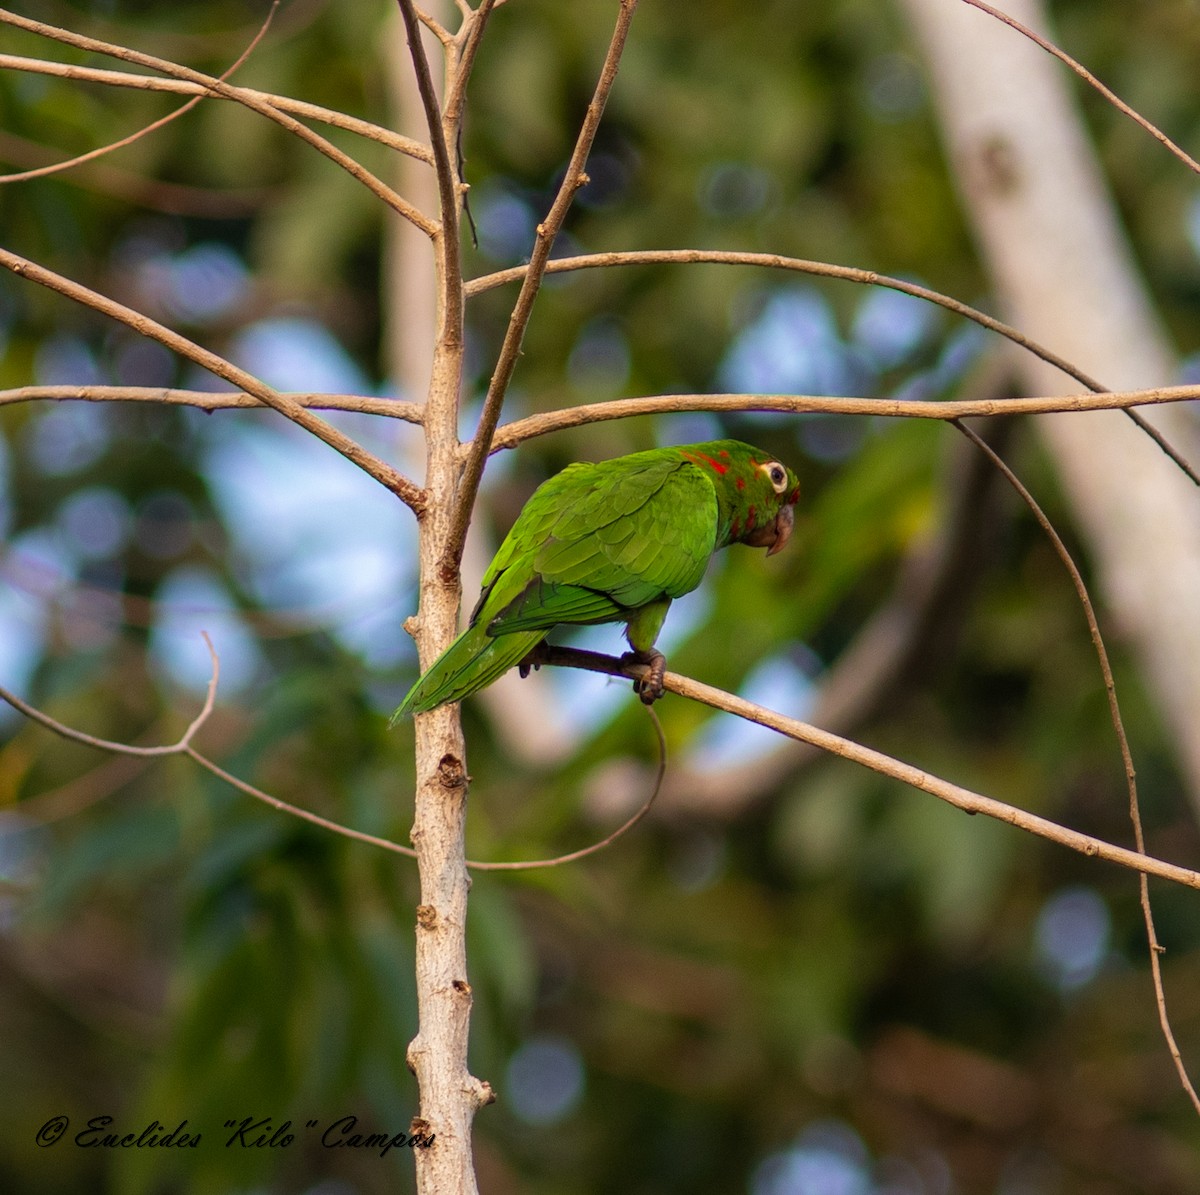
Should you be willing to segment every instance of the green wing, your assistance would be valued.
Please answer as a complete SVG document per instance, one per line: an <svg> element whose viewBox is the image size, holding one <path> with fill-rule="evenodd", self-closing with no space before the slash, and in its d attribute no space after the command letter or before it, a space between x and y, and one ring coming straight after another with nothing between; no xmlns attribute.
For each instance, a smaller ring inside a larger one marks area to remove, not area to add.
<svg viewBox="0 0 1200 1195"><path fill-rule="evenodd" d="M539 489L528 503L484 578L487 589L475 616L496 636L538 629L547 630L559 623L579 624L626 620L632 611L650 603L681 596L699 585L716 544L717 502L713 484L698 466L673 456L657 460L652 453L601 464L572 466Z"/></svg>

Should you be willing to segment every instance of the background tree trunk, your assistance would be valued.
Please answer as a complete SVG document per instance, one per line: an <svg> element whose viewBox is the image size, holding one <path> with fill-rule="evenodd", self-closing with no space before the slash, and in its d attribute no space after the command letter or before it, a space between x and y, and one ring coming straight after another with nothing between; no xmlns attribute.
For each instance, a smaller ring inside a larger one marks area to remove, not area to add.
<svg viewBox="0 0 1200 1195"><path fill-rule="evenodd" d="M1006 318L1113 389L1166 384L1176 374L1173 353L1151 305L1070 92L1070 75L1053 57L985 13L952 0L903 0L926 57L952 167ZM1116 413L1040 416L1037 424L1094 558L1104 603L1119 632L1132 644L1176 748L1195 809L1200 812L1200 622L1195 615L1200 586L1200 492L1126 416ZM1192 461L1200 461L1200 437L1190 410L1176 406L1151 409L1145 415ZM1018 367L1030 393L1064 393L1079 390L1078 384L1042 361L1023 353ZM1040 32L1045 23L1039 3L1013 0L1007 11Z"/></svg>

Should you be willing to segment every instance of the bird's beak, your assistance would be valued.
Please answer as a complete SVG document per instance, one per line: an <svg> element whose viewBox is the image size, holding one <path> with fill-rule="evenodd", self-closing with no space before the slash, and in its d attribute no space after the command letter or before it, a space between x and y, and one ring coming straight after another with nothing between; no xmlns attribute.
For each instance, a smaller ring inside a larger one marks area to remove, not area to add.
<svg viewBox="0 0 1200 1195"><path fill-rule="evenodd" d="M781 508L774 522L774 537L766 553L768 557L775 554L783 549L791 537L794 525L794 506L787 504Z"/></svg>

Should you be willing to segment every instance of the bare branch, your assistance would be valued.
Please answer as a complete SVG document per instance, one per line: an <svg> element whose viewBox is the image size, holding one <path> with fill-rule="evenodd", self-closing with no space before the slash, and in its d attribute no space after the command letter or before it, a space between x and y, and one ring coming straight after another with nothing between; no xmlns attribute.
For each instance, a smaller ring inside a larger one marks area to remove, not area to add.
<svg viewBox="0 0 1200 1195"><path fill-rule="evenodd" d="M417 14L412 0L398 0L405 27L416 79L430 134L439 193L440 223L437 240L441 264L440 279L444 307L440 336L447 347L459 346L463 341L463 285L459 239L459 189L436 93L420 34Z"/></svg>
<svg viewBox="0 0 1200 1195"><path fill-rule="evenodd" d="M666 690L742 718L845 759L934 796L968 813L988 816L1088 856L1098 858L1195 889L1200 889L1200 873L1068 828L1005 803L961 787L866 746L753 703L719 689L668 671L663 681ZM648 666L578 649L543 644L532 654L538 663L572 667L637 680L645 676Z"/></svg>
<svg viewBox="0 0 1200 1195"><path fill-rule="evenodd" d="M424 491L392 467L326 421L216 354L144 315L57 273L1 248L0 264L19 276L27 278L114 319L163 345L251 394L324 441L381 483L419 514L425 507Z"/></svg>
<svg viewBox="0 0 1200 1195"><path fill-rule="evenodd" d="M0 175L0 184L11 183L49 175L67 170L98 158L137 141L181 116L198 105L207 93L200 93L173 111L121 139L68 160L18 173ZM255 50L266 34L278 9L280 0L273 0L264 21L245 50L219 78L223 82L233 75Z"/></svg>
<svg viewBox="0 0 1200 1195"><path fill-rule="evenodd" d="M445 48L453 44L454 38L444 26L429 13L413 4L412 9L416 19L430 31ZM401 0L402 5L409 0Z"/></svg>
<svg viewBox="0 0 1200 1195"><path fill-rule="evenodd" d="M502 425L494 435L491 452L509 449L532 438L573 427L642 415L689 411L731 412L735 411L837 414L946 420L973 417L1107 410L1189 401L1200 398L1200 386L1193 385L1124 392L1102 392L1068 395L938 401L822 396L739 394L672 394L612 400L539 413ZM470 450L470 441L462 449Z"/></svg>
<svg viewBox="0 0 1200 1195"><path fill-rule="evenodd" d="M558 192L544 221L538 225L531 259L523 273L521 289L512 312L460 484L456 510L442 565L443 570L459 566L471 513L490 447L532 310L556 238L578 189L588 182L584 168L616 76L637 0L621 0L619 14L599 79Z"/></svg>
<svg viewBox="0 0 1200 1195"><path fill-rule="evenodd" d="M9 390L0 390L0 406L35 401L137 402L176 406L188 406L207 411L231 409L260 409L270 406L252 393L200 391L170 388L105 385L33 385ZM279 391L280 396L302 407L368 414L419 424L423 421L423 407L419 404L402 400L369 396Z"/></svg>
<svg viewBox="0 0 1200 1195"><path fill-rule="evenodd" d="M1013 17L981 0L964 0L965 3L986 13L1017 31L1065 64L1116 108L1148 132L1193 172L1200 174L1200 164L1156 126L1121 99L1081 64L1054 44Z"/></svg>
<svg viewBox="0 0 1200 1195"><path fill-rule="evenodd" d="M12 69L75 81L88 82L139 90L156 91L229 100L235 98L221 93L215 94L207 86L186 80L128 73L4 54L0 54L0 69ZM278 94L247 88L239 88L240 92L289 114L310 119L359 135L429 164L434 160L429 147L376 124L340 111Z"/></svg>
<svg viewBox="0 0 1200 1195"><path fill-rule="evenodd" d="M408 857L415 857L415 851L398 843L356 830L284 801L231 774L189 745L184 747L182 753L211 774L242 793L262 802L271 808L351 839Z"/></svg>
<svg viewBox="0 0 1200 1195"><path fill-rule="evenodd" d="M998 453L971 429L958 421L953 425L975 444L1004 476L1030 510L1053 546L1069 575L1083 610L1104 681L1111 719L1118 741L1126 778L1131 822L1138 854L1146 855L1144 835L1139 806L1134 765L1117 698L1115 683L1106 647L1084 579L1068 549L1051 522L1033 496ZM1141 906L1146 929L1151 968L1161 1028L1182 1086L1199 1114L1200 1100L1189 1076L1169 1021L1160 962L1161 946L1157 937L1150 901L1147 877L1145 871L1139 876Z"/></svg>
<svg viewBox="0 0 1200 1195"><path fill-rule="evenodd" d="M489 17L495 5L495 0L483 0L478 10L465 17L456 37L463 46L445 105L445 114L449 127L457 130L461 123L467 88L477 52Z"/></svg>
<svg viewBox="0 0 1200 1195"><path fill-rule="evenodd" d="M616 252L561 258L546 264L545 272L554 273L593 268L669 263L743 265L781 269L891 289L936 304L1005 338L1072 377L1094 392L1104 392L1106 387L1057 354L1027 337L1016 329L960 301L924 286L871 271L772 254L688 249ZM1128 415L1196 485L1200 487L1200 473L1167 441L1166 437L1134 411L1126 411ZM466 286L466 297L527 277L531 264L492 273L471 281Z"/></svg>
<svg viewBox="0 0 1200 1195"><path fill-rule="evenodd" d="M257 212L278 192L271 186L209 188L154 179L108 162L98 161L85 164L59 179L66 184L113 196L125 202L171 214L216 219L242 218ZM39 169L47 166L58 167L60 160L53 151L41 143L0 130L0 158L13 164Z"/></svg>
<svg viewBox="0 0 1200 1195"><path fill-rule="evenodd" d="M82 49L104 54L201 85L208 91L236 101L268 118L306 142L340 166L395 211L431 237L436 236L438 226L371 172L326 139L289 115L244 90L182 65L134 50L81 35L0 9L0 22Z"/></svg>
<svg viewBox="0 0 1200 1195"><path fill-rule="evenodd" d="M212 663L212 671L204 702L200 711L175 743L161 746L139 746L104 740L69 727L28 703L6 688L0 685L0 698L30 719L63 738L109 753L146 758L188 753L193 738L212 713L219 676L219 659L209 636L202 632Z"/></svg>
<svg viewBox="0 0 1200 1195"><path fill-rule="evenodd" d="M599 841L578 850L553 858L528 861L480 862L468 860L467 867L480 871L514 871L550 868L574 862L603 850L636 825L646 816L661 791L667 764L667 745L661 723L651 706L643 706L651 718L656 733L659 751L659 761L654 782L650 793L645 801L623 824Z"/></svg>

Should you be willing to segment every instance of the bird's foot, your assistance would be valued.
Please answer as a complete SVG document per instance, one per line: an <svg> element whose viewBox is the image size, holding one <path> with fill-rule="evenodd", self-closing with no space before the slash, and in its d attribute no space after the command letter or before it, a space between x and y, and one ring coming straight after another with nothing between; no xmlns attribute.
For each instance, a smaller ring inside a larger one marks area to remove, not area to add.
<svg viewBox="0 0 1200 1195"><path fill-rule="evenodd" d="M666 658L662 653L654 649L645 652L633 651L621 656L622 663L637 663L647 665L648 671L644 677L633 682L634 690L644 704L651 705L664 694L664 676L666 668Z"/></svg>

